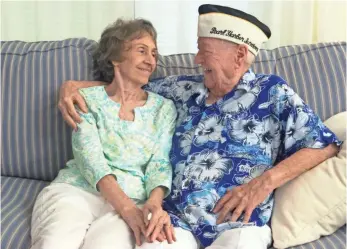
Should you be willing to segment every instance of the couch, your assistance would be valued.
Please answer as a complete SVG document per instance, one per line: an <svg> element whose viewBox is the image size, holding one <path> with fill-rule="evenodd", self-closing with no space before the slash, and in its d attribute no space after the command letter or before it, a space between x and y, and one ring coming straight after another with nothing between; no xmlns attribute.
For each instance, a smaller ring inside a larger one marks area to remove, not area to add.
<svg viewBox="0 0 347 249"><path fill-rule="evenodd" d="M67 80L93 80L91 54L96 42L85 38L76 38L59 41L39 42L6 41L1 43L1 103L2 109L1 152L1 249L30 249L30 223L32 209L36 197L42 188L48 185L58 172L72 156L71 143L71 130L63 120L57 106L60 85ZM255 72L272 73L282 76L324 121L333 115L346 110L346 42L340 42L280 47L272 50L261 50L253 66ZM177 54L168 56L160 56L157 69L151 78L177 74L196 74L202 70L193 63L194 54ZM307 244L292 248L332 248L339 249L346 248L346 226L343 226L334 233Z"/></svg>

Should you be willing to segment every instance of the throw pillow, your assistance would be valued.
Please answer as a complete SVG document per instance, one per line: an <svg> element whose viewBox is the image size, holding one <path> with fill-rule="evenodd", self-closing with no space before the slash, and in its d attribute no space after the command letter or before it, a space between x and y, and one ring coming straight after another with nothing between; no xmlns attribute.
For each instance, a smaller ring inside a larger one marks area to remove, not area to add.
<svg viewBox="0 0 347 249"><path fill-rule="evenodd" d="M322 236L331 234L346 223L346 142L346 122L347 112L335 115L324 123L344 142L338 155L325 161L319 165L276 190L275 193L275 203L271 223L275 248L285 248L310 242L320 238Z"/></svg>

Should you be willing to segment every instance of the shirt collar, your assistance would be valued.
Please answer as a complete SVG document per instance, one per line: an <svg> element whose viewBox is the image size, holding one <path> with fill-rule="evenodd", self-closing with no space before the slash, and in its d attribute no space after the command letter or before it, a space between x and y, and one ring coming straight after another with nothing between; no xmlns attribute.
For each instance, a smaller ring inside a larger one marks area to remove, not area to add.
<svg viewBox="0 0 347 249"><path fill-rule="evenodd" d="M252 88L251 87L252 83L256 78L256 76L253 71L249 68L232 90L228 93L221 99L216 102L217 104L226 100L230 98L234 93L236 89L242 89L247 91ZM204 90L198 93L194 97L195 102L199 105L205 105L205 101L208 96L209 92L209 90L205 87L204 86Z"/></svg>

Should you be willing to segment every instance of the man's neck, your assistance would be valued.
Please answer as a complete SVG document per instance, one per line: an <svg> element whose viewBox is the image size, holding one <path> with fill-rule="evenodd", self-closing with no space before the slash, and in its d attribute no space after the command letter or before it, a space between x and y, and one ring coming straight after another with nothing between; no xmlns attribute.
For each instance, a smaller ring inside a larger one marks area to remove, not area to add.
<svg viewBox="0 0 347 249"><path fill-rule="evenodd" d="M242 70L242 72L231 79L230 79L228 83L225 84L223 89L219 89L215 91L214 89L210 90L209 88L209 93L207 98L206 99L206 104L213 104L230 92L233 90L242 78L244 74L248 71L248 68L244 70Z"/></svg>

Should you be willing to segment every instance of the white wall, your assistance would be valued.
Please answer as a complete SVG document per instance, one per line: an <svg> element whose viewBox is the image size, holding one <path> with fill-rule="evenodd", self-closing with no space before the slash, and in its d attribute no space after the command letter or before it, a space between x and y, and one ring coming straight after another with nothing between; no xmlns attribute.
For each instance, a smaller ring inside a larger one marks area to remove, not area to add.
<svg viewBox="0 0 347 249"><path fill-rule="evenodd" d="M103 30L109 23L113 22L119 17L130 18L134 17L134 1L2 1L1 26L1 40L23 40L27 41L50 40L56 40L74 37L86 37L91 39L98 40Z"/></svg>
<svg viewBox="0 0 347 249"><path fill-rule="evenodd" d="M109 1L80 1L76 0L70 1L13 1L2 1L1 16L1 40L23 40L27 41L50 40L56 40L74 37L86 37L91 39L98 40L103 29L110 23L121 17L127 18L142 17L151 20L158 32L158 46L161 54L196 52L197 48L196 40L197 28L198 6L205 3L213 3L240 9L254 15L270 27L273 35L264 48L272 48L285 45L337 41L346 41L346 20L347 6L345 1L339 1L327 0L323 1L313 0L282 0L262 1L248 0L250 1L190 0L135 0L121 1L117 0Z"/></svg>

